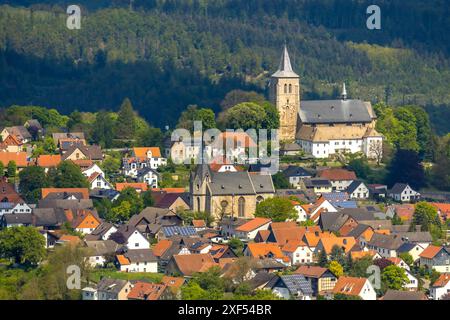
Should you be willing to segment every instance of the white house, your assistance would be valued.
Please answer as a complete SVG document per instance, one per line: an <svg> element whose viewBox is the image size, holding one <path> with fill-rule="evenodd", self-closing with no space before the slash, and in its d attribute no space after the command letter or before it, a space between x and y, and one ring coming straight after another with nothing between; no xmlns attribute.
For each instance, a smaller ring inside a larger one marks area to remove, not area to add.
<svg viewBox="0 0 450 320"><path fill-rule="evenodd" d="M398 255L399 254L404 253L409 253L413 259L414 263L415 262L420 259L420 254L423 252L426 247L424 247L421 245L416 243L406 242L400 246L397 250Z"/></svg>
<svg viewBox="0 0 450 320"><path fill-rule="evenodd" d="M403 286L403 288L409 291L417 291L418 289L418 280L410 271L405 269L405 272L408 278L408 282Z"/></svg>
<svg viewBox="0 0 450 320"><path fill-rule="evenodd" d="M356 180L351 183L347 189L347 192L352 199L368 199L369 197L369 189L365 183L359 180Z"/></svg>
<svg viewBox="0 0 450 320"><path fill-rule="evenodd" d="M247 241L253 240L256 236L259 231L262 230L268 230L269 227L271 223L271 219L258 217L250 220L247 222L241 225L235 229L235 236L242 240Z"/></svg>
<svg viewBox="0 0 450 320"><path fill-rule="evenodd" d="M86 247L88 248L87 253L87 260L91 267L96 267L98 266L103 267L107 262L108 256L114 256L115 252L119 249L119 245L111 240L97 240L95 241L85 241Z"/></svg>
<svg viewBox="0 0 450 320"><path fill-rule="evenodd" d="M113 234L111 234L110 238L118 243L126 246L129 250L146 249L150 249L150 243L144 235L140 231L133 227L128 225L123 225L118 228L118 231Z"/></svg>
<svg viewBox="0 0 450 320"><path fill-rule="evenodd" d="M365 278L361 278L341 276L338 280L332 292L334 295L339 294L354 296L359 296L363 300L375 300L377 299L375 290L369 279Z"/></svg>
<svg viewBox="0 0 450 320"><path fill-rule="evenodd" d="M448 273L444 273L440 275L440 276L430 287L430 298L434 300L439 300L443 298L443 296L450 294L450 274Z"/></svg>
<svg viewBox="0 0 450 320"><path fill-rule="evenodd" d="M331 183L334 190L339 191L343 191L347 189L353 181L357 179L355 172L344 169L338 168L329 168L331 169L326 169L319 171L318 176L322 178L328 179Z"/></svg>
<svg viewBox="0 0 450 320"><path fill-rule="evenodd" d="M17 203L17 204L10 202L0 202L0 217L4 214L23 213L31 213L32 209L25 203Z"/></svg>
<svg viewBox="0 0 450 320"><path fill-rule="evenodd" d="M158 273L158 260L157 258L150 249L139 249L137 250L131 250L127 251L121 255L116 256L118 266L120 271L127 272Z"/></svg>
<svg viewBox="0 0 450 320"><path fill-rule="evenodd" d="M412 189L408 184L400 183L396 183L391 189L388 193L389 197L393 198L395 200L401 202L405 202L416 201L421 198L420 197L420 193Z"/></svg>
<svg viewBox="0 0 450 320"><path fill-rule="evenodd" d="M159 175L157 171L149 167L144 167L146 168L139 169L137 172L136 177L139 183L140 182L144 182L152 188L158 188L158 181Z"/></svg>
<svg viewBox="0 0 450 320"><path fill-rule="evenodd" d="M291 259L291 264L293 265L308 264L313 263L313 252L310 247L303 242L299 241L292 240L287 242L282 248L283 254L287 256Z"/></svg>

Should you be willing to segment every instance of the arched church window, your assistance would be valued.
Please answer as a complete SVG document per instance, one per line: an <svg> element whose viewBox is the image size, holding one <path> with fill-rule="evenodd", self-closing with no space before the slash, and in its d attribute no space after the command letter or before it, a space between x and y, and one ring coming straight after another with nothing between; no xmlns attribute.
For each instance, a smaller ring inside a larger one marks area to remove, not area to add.
<svg viewBox="0 0 450 320"><path fill-rule="evenodd" d="M284 84L284 93L287 93L287 84Z"/></svg>
<svg viewBox="0 0 450 320"><path fill-rule="evenodd" d="M240 197L238 201L238 213L239 217L244 217L245 215L245 199L242 197Z"/></svg>
<svg viewBox="0 0 450 320"><path fill-rule="evenodd" d="M202 211L200 209L200 197L197 197L197 212L198 212Z"/></svg>
<svg viewBox="0 0 450 320"><path fill-rule="evenodd" d="M289 93L292 93L292 84L289 84Z"/></svg>

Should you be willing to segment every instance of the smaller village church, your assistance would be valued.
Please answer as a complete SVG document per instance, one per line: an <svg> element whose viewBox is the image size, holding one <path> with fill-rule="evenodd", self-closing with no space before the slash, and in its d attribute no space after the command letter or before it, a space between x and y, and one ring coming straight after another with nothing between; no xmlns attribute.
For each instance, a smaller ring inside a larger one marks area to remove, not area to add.
<svg viewBox="0 0 450 320"><path fill-rule="evenodd" d="M359 100L347 99L347 93L344 83L341 98L337 100L321 100L301 101L300 92L300 76L293 71L287 48L285 45L278 70L271 76L269 94L270 99L279 112L280 118L279 136L281 141L292 143L296 142L305 152L317 158L324 158L341 153L354 153L361 152L369 158L380 158L382 153L383 136L375 130L376 116L370 102L366 102Z"/></svg>

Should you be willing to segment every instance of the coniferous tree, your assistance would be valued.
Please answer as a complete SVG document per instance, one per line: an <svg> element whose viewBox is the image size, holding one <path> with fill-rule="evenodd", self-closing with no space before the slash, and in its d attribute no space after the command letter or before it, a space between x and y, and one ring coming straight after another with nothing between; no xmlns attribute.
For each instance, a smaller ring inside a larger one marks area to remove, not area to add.
<svg viewBox="0 0 450 320"><path fill-rule="evenodd" d="M118 116L115 127L115 135L117 139L130 139L134 138L134 136L136 129L136 124L135 113L132 106L131 101L127 98L125 98L122 104L118 113Z"/></svg>

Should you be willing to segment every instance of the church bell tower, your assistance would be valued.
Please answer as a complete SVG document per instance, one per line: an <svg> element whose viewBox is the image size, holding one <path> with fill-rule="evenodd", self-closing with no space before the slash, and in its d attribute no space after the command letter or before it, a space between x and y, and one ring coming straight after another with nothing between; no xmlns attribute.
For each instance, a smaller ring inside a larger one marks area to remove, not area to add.
<svg viewBox="0 0 450 320"><path fill-rule="evenodd" d="M270 100L276 107L279 113L280 120L279 139L282 141L294 141L296 136L298 111L300 107L300 90L299 77L292 69L291 63L286 45L285 44L278 70L271 76L269 94Z"/></svg>

